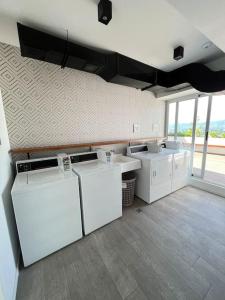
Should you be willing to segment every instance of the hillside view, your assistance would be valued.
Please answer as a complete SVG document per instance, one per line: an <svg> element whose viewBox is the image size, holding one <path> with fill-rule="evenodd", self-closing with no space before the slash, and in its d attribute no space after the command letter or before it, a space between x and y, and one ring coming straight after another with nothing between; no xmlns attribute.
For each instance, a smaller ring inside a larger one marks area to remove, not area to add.
<svg viewBox="0 0 225 300"><path fill-rule="evenodd" d="M225 119L223 120L215 121L211 121L210 123L209 136L213 138L225 138ZM179 125L178 123L177 136L191 137L192 135L192 123L180 123ZM204 135L205 125L204 121L203 123L199 123L198 121L196 128L196 136L199 137L203 137ZM170 124L169 127L168 134L169 136L173 136L174 134L175 124Z"/></svg>

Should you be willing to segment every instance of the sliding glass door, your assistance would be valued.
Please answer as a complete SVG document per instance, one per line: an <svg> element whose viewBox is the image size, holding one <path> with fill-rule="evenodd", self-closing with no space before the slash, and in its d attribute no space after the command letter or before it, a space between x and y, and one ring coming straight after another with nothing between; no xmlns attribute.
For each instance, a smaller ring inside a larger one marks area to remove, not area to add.
<svg viewBox="0 0 225 300"><path fill-rule="evenodd" d="M205 97L198 97L195 101L195 111L193 124L192 149L193 150L192 157L192 175L197 177L201 177L201 179L204 175L204 172L205 156L207 144L207 120L209 111L208 109L209 101L209 97L207 96Z"/></svg>
<svg viewBox="0 0 225 300"><path fill-rule="evenodd" d="M205 163L204 170L204 175L203 177L206 181L221 185L225 185L225 97L224 95L212 96L210 115L208 125L208 139Z"/></svg>
<svg viewBox="0 0 225 300"><path fill-rule="evenodd" d="M167 116L167 128L168 138L171 140L178 140L182 142L184 148L192 151L192 175L194 176L215 184L225 186L225 95L206 96L197 96L191 99L184 100L184 99L168 103Z"/></svg>

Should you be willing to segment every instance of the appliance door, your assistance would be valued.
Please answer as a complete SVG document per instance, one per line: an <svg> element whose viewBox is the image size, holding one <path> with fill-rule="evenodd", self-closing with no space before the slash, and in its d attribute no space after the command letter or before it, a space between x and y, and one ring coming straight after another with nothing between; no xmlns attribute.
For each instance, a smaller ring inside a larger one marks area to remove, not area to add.
<svg viewBox="0 0 225 300"><path fill-rule="evenodd" d="M151 161L151 176L150 197L150 202L152 202L161 198L170 193L171 193L172 177L172 155L165 156Z"/></svg>
<svg viewBox="0 0 225 300"><path fill-rule="evenodd" d="M118 218L122 216L122 181L120 167L118 166L108 169L104 169L94 173L88 173L80 177L83 220L84 231L86 235L93 231Z"/></svg>
<svg viewBox="0 0 225 300"><path fill-rule="evenodd" d="M72 177L62 181L52 182L47 184L33 185L32 189L28 189L23 192L18 193L14 192L12 195L15 214L24 264L26 266L31 264L67 245L81 238L82 234L81 215L79 193L79 186L77 176Z"/></svg>
<svg viewBox="0 0 225 300"><path fill-rule="evenodd" d="M175 154L174 153L173 166L173 172L172 187L172 191L175 191L187 185L189 172L190 170L190 152L188 151L184 151L186 152Z"/></svg>

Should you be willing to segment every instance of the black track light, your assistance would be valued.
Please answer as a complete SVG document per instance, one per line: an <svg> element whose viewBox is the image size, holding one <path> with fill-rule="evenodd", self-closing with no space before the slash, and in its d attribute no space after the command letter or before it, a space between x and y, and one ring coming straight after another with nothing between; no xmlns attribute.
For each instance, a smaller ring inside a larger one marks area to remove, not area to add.
<svg viewBox="0 0 225 300"><path fill-rule="evenodd" d="M179 60L183 58L184 54L184 48L182 46L178 46L178 47L174 49L174 57L173 55L174 60Z"/></svg>
<svg viewBox="0 0 225 300"><path fill-rule="evenodd" d="M98 21L106 25L109 23L112 18L112 2L108 0L100 0L100 1L98 5Z"/></svg>

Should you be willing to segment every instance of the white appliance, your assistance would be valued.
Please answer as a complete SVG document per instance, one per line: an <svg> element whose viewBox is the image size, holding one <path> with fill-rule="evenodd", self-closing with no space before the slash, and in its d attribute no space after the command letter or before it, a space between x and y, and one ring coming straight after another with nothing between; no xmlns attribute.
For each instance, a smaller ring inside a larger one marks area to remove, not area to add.
<svg viewBox="0 0 225 300"><path fill-rule="evenodd" d="M127 155L136 158L140 159L142 163L142 168L135 171L137 179L136 180L136 189L135 194L146 202L150 203L159 199L169 194L174 191L183 187L187 184L189 172L190 158L190 152L186 150L175 150L167 149L163 148L161 152L157 153L152 153L148 152L147 145L129 146L127 150Z"/></svg>
<svg viewBox="0 0 225 300"><path fill-rule="evenodd" d="M98 159L97 152L89 152L85 153L75 154L70 155L73 170L79 177L81 200L82 209L83 227L85 235L86 235L112 221L122 216L122 182L120 166L114 164L106 163Z"/></svg>
<svg viewBox="0 0 225 300"><path fill-rule="evenodd" d="M167 141L169 140L165 141L165 144L167 149L171 149L178 150L182 148L182 142L180 141Z"/></svg>
<svg viewBox="0 0 225 300"><path fill-rule="evenodd" d="M23 257L24 265L27 266L33 263L82 237L82 228L78 178L72 171L62 172L59 167L57 157L51 158L20 161L16 163L17 173L12 189L12 196L14 209L18 231L21 248Z"/></svg>
<svg viewBox="0 0 225 300"><path fill-rule="evenodd" d="M159 153L162 149L161 143L157 141L151 141L153 142L148 142L147 145L148 151L152 153Z"/></svg>
<svg viewBox="0 0 225 300"><path fill-rule="evenodd" d="M187 150L175 150L173 154L173 162L172 171L173 169L172 178L172 192L173 192L187 185L188 183L188 178L190 175L190 168L191 152Z"/></svg>

